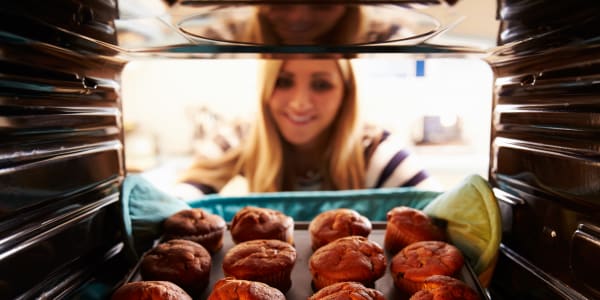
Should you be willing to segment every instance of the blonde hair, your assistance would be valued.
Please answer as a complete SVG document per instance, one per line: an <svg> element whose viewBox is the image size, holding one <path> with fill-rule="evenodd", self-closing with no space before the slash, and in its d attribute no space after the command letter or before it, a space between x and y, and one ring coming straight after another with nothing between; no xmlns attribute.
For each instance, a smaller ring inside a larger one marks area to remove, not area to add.
<svg viewBox="0 0 600 300"><path fill-rule="evenodd" d="M317 44L325 45L330 44L346 44L356 42L360 34L363 33L364 21L363 13L358 5L347 5L344 14L331 30L313 42ZM255 8L243 34L242 41L258 44L275 45L281 44L281 40L274 31L272 26L264 16L265 6L263 5Z"/></svg>
<svg viewBox="0 0 600 300"><path fill-rule="evenodd" d="M272 94L280 71L285 61L281 60L263 60L263 66L259 81L263 83L259 93L260 106L255 124L249 135L240 148L231 151L218 161L198 161L185 175L183 179L193 182L199 179L204 183L219 189L232 178L236 175L241 174L247 179L249 192L273 192L293 189L294 178L286 168L286 161L283 138L279 132L268 107L268 102ZM326 165L324 167L324 189L339 190L365 188L365 167L364 148L362 144L362 129L359 125L358 102L354 75L350 61L346 59L338 59L337 64L345 84L344 98L336 117L331 125L331 142L324 153Z"/></svg>

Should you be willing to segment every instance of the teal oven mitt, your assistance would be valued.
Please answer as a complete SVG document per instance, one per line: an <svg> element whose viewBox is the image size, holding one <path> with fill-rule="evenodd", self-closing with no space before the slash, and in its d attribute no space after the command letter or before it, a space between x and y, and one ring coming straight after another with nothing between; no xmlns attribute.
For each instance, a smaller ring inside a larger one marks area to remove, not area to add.
<svg viewBox="0 0 600 300"><path fill-rule="evenodd" d="M460 184L438 196L422 210L428 215L447 220L447 233L451 242L462 251L478 276L483 287L488 285L494 268L501 239L501 216L497 201L487 181L478 175L469 175Z"/></svg>
<svg viewBox="0 0 600 300"><path fill-rule="evenodd" d="M153 246L154 241L160 237L162 222L168 217L181 210L191 208L187 203L173 196L167 194L158 189L151 183L139 175L128 175L123 182L121 197L124 230L125 234L125 241L131 253L133 259L137 261L141 254Z"/></svg>
<svg viewBox="0 0 600 300"><path fill-rule="evenodd" d="M373 221L386 221L386 212L396 206L408 206L418 209L422 209L434 199L441 194L440 192L420 190L412 187L390 188L332 191L304 191L264 193L233 197L221 196L217 194L203 197L189 202L192 207L204 209L212 213L222 216L226 221L230 221L238 210L246 206L253 206L264 207L279 210L290 216L296 221L310 221L318 214L325 211L338 208L351 208L364 215Z"/></svg>

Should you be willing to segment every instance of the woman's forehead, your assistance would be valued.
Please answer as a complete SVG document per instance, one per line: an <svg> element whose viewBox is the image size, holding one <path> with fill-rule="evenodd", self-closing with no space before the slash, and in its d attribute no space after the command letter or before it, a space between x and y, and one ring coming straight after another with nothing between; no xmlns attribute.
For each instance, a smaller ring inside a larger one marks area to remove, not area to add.
<svg viewBox="0 0 600 300"><path fill-rule="evenodd" d="M328 73L339 74L339 71L336 60L314 59L295 59L293 60L288 60L283 63L282 70L286 72L297 73Z"/></svg>

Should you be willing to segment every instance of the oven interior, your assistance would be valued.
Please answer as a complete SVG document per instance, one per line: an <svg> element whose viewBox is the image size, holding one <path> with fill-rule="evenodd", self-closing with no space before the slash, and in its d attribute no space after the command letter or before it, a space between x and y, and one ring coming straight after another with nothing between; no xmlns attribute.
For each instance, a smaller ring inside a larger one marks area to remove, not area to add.
<svg viewBox="0 0 600 300"><path fill-rule="evenodd" d="M600 19L600 7L590 1L533 1L497 0L492 11L485 12L498 26L492 47L473 40L453 40L451 32L465 20L451 12L461 1L411 0L332 2L380 9L410 29L410 33L336 44L294 45L255 43L205 35L218 19L233 15L244 17L248 9L270 1L220 1L186 0L175 3L165 3L168 15L126 6L134 2L105 0L44 2L26 0L0 3L0 65L0 239L0 299L58 298L101 298L124 281L133 264L123 249L121 186L128 171L123 95L124 70L130 62L170 60L176 61L195 60L221 63L256 59L260 55L281 56L301 54L350 56L355 60L380 62L376 70L386 61L394 61L397 72L407 60L412 77L440 60L457 61L469 59L484 62L491 72L488 103L482 109L489 117L475 127L485 128L487 164L482 172L492 186L502 213L503 236L497 263L488 292L491 299L594 299L600 297L599 264L596 258L600 253L600 99ZM452 138L452 131L445 131L441 138Z"/></svg>

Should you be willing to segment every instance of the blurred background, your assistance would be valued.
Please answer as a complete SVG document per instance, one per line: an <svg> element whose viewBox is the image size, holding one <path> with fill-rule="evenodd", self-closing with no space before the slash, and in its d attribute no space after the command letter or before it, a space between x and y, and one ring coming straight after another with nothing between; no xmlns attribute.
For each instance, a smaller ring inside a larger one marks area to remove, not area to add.
<svg viewBox="0 0 600 300"><path fill-rule="evenodd" d="M381 125L403 138L408 148L417 154L427 170L441 182L444 188L450 188L469 174L478 174L486 178L488 169L493 75L487 63L476 57L441 57L422 55L373 55L353 61L357 77L363 117L368 121ZM252 119L256 105L256 83L257 61L250 59L137 59L128 64L122 75L123 111L126 130L126 163L129 172L140 172L159 187L168 190L182 170L189 165L193 157L199 153L217 156L221 153L214 143L215 136L226 137L244 128L240 125ZM462 0L452 7L429 7L426 12L438 18L464 18L458 25L436 39L444 43L475 45L482 48L494 47L498 25L495 21L495 0ZM228 194L244 194L242 185L233 184L221 193ZM151 8L159 15L162 7L160 2Z"/></svg>

